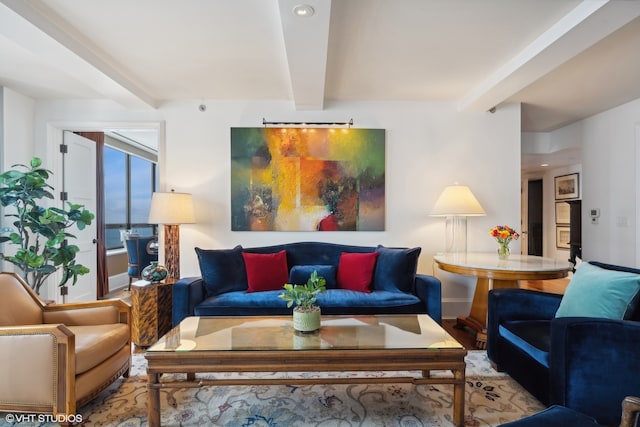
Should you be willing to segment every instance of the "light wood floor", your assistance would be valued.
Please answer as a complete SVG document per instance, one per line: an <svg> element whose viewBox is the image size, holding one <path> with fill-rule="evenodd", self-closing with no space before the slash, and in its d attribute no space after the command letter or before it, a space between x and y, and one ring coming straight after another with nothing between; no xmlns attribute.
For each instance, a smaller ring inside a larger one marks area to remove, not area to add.
<svg viewBox="0 0 640 427"><path fill-rule="evenodd" d="M442 326L448 333L465 346L466 350L475 350L479 348L476 345L475 334L472 330L465 328L459 329L455 327L456 323L456 319L443 319ZM564 294L565 289L569 281L568 277L563 279L546 280L524 281L520 281L520 287L524 289L528 289L551 293Z"/></svg>

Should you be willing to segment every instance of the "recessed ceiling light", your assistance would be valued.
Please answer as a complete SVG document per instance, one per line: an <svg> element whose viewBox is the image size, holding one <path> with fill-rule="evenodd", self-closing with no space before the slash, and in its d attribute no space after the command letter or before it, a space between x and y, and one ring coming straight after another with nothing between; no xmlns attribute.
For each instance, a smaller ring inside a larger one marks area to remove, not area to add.
<svg viewBox="0 0 640 427"><path fill-rule="evenodd" d="M293 12L296 16L305 17L311 17L314 13L315 12L312 6L304 4L300 4L302 5L298 5L293 8Z"/></svg>
<svg viewBox="0 0 640 427"><path fill-rule="evenodd" d="M543 167L547 167L550 165L547 163L543 163L539 166Z"/></svg>

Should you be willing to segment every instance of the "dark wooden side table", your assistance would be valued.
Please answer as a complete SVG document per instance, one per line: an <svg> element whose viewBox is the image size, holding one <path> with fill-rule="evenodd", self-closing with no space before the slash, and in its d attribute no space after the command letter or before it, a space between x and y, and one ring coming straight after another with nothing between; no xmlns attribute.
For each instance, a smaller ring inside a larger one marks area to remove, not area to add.
<svg viewBox="0 0 640 427"><path fill-rule="evenodd" d="M132 329L131 331L133 343L140 347L147 347L153 345L161 337L171 330L172 326L172 286L175 281L174 279L168 279L159 283L153 283L143 280L139 280L133 283L131 287L132 319Z"/></svg>

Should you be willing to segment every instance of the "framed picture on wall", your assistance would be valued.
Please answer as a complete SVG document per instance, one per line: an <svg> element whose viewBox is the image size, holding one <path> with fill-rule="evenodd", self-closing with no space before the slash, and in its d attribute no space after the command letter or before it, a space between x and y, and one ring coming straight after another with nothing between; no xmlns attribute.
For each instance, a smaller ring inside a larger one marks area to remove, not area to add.
<svg viewBox="0 0 640 427"><path fill-rule="evenodd" d="M231 231L385 231L385 129L351 128L347 129L319 128L231 127Z"/></svg>
<svg viewBox="0 0 640 427"><path fill-rule="evenodd" d="M569 203L565 202L555 202L555 224L570 225L570 207Z"/></svg>
<svg viewBox="0 0 640 427"><path fill-rule="evenodd" d="M564 175L555 177L555 200L574 199L579 198L579 173L574 173L572 174Z"/></svg>
<svg viewBox="0 0 640 427"><path fill-rule="evenodd" d="M570 226L556 226L556 247L559 249L570 249Z"/></svg>

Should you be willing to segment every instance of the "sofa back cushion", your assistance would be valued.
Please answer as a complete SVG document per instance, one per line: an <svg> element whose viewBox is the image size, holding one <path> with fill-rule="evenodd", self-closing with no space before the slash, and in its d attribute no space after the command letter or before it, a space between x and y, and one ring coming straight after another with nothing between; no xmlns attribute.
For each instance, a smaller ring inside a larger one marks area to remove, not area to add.
<svg viewBox="0 0 640 427"><path fill-rule="evenodd" d="M325 285L326 289L333 289L337 288L336 276L337 268L332 265L297 265L292 267L289 276L289 283L294 284L306 284L311 275L316 270L317 274L325 279Z"/></svg>
<svg viewBox="0 0 640 427"><path fill-rule="evenodd" d="M418 259L421 252L421 247L409 248L389 248L379 245L376 250L379 254L376 265L374 275L373 289L394 292L399 292L412 293L414 289L415 277L417 270Z"/></svg>
<svg viewBox="0 0 640 427"><path fill-rule="evenodd" d="M576 271L567 288L556 313L556 317L593 317L613 319L630 319L636 310L640 297L640 272L636 273L633 269L619 268L605 268L614 266L608 266L604 264L582 263Z"/></svg>
<svg viewBox="0 0 640 427"><path fill-rule="evenodd" d="M207 250L199 248L195 248L199 263L201 274L204 284L207 297L234 291L242 291L247 289L247 279L244 261L242 256L243 248L239 245L232 249L212 250Z"/></svg>
<svg viewBox="0 0 640 427"><path fill-rule="evenodd" d="M323 276L327 282L327 288L337 288L337 270L342 253L378 253L370 289L394 292L413 293L416 271L421 248L394 248L382 246L374 247L349 245L321 242L297 242L263 247L244 248L239 245L232 249L210 250L196 248L207 297L233 291L244 291L248 289L247 277L243 253L274 254L285 250L287 263L289 268L288 281L292 283L306 283L306 266L316 266L319 274ZM328 270L323 273L319 270L332 266L335 270L335 274Z"/></svg>
<svg viewBox="0 0 640 427"><path fill-rule="evenodd" d="M337 272L337 283L339 288L361 292L370 293L374 270L379 253L378 252L364 253L345 253L341 254Z"/></svg>
<svg viewBox="0 0 640 427"><path fill-rule="evenodd" d="M244 252L242 254L245 264L248 287L247 292L257 292L283 289L284 284L287 283L289 276L289 270L287 264L286 250L282 250L275 253L260 254Z"/></svg>

